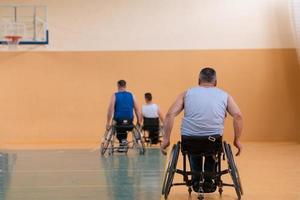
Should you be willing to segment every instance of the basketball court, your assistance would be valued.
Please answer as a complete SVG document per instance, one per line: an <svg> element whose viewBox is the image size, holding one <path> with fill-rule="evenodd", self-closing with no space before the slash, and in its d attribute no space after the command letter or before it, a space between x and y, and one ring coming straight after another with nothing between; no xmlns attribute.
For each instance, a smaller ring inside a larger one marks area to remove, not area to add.
<svg viewBox="0 0 300 200"><path fill-rule="evenodd" d="M171 143L166 156L161 153L159 144L149 145L142 129L135 120L133 124L135 132L127 138L132 148L120 153L120 145L115 137L117 126L113 124L107 129L107 110L111 97L117 90L117 80L126 80L128 91L132 92L139 108L146 103L144 93L152 93L154 101L165 116L177 96L184 91L198 85L199 71L204 67L213 67L217 73L217 86L228 93L235 99L243 114L244 126L242 137L243 150L241 155L234 158L243 190L242 200L300 200L300 122L300 68L299 64L300 24L300 0L256 0L250 1L184 0L132 0L128 1L82 0L1 0L0 5L0 200L153 200L164 199L166 174L171 171L175 174L167 200L198 199L199 195L194 192L189 196L188 187L175 185L183 182L183 177L177 172L183 169L183 159L181 150L175 171L169 170L172 145L180 140L182 113L176 118L171 137ZM203 195L205 200L238 200L231 172L235 169L227 163L228 157L223 151L221 166L227 170L221 180L234 187L223 187L222 196L217 191ZM234 154L237 150L233 145L233 119L228 115L225 121L224 140L230 144ZM163 123L159 122L159 132L163 137ZM109 130L113 136L108 135Z"/></svg>
<svg viewBox="0 0 300 200"><path fill-rule="evenodd" d="M30 199L71 199L75 200L110 199L118 200L125 199L160 199L161 185L166 159L157 149L153 148L148 150L144 156L137 156L136 153L130 153L126 156L118 154L113 156L99 157L99 152L87 150L39 150L8 151L1 155L1 175L1 186L0 191L1 199L9 200ZM294 166L300 165L300 159L297 155L300 150L299 144L283 143L275 143L271 144L261 143L247 143L245 155L238 160L238 163L244 184L245 194L244 199L299 199L298 189L300 185L299 179L295 178L295 175L300 173ZM194 192L189 198L186 186L179 186L171 189L170 199L197 199L197 195ZM207 199L221 199L228 200L235 199L235 193L233 188L225 188L222 198L216 193L207 195ZM177 176L174 180L182 181L181 177ZM274 151L281 152L274 158ZM275 185L281 188L274 192ZM263 153L263 155L257 156L258 151ZM225 180L230 181L229 176ZM258 177L264 177L258 181ZM251 164L247 161L252 160Z"/></svg>
<svg viewBox="0 0 300 200"><path fill-rule="evenodd" d="M160 199L161 181L163 175L165 160L157 149L150 149L144 156L138 156L134 153L130 153L126 156L117 154L109 157L100 157L98 151L80 150L44 150L38 151L34 150L16 151L6 152L9 154L1 156L6 157L1 160L1 166L5 166L6 170L1 173L1 199L94 199Z"/></svg>

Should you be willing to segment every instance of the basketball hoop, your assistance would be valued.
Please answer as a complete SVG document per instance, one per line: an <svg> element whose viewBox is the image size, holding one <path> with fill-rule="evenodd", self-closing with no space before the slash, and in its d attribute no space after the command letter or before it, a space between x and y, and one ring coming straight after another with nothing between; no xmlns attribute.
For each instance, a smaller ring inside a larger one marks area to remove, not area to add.
<svg viewBox="0 0 300 200"><path fill-rule="evenodd" d="M8 36L4 36L7 45L16 46L18 45L22 38L22 36L14 35L6 35Z"/></svg>
<svg viewBox="0 0 300 200"><path fill-rule="evenodd" d="M11 50L17 50L18 48L18 46L25 35L25 24L21 23L12 22L5 24L3 26L3 33L1 34L4 42L3 44L7 45L8 49Z"/></svg>
<svg viewBox="0 0 300 200"><path fill-rule="evenodd" d="M4 35L5 42L6 40L5 44L8 46L8 50L12 50L13 51L18 49L19 42L21 41L22 37L23 36L17 35L6 35L5 37Z"/></svg>

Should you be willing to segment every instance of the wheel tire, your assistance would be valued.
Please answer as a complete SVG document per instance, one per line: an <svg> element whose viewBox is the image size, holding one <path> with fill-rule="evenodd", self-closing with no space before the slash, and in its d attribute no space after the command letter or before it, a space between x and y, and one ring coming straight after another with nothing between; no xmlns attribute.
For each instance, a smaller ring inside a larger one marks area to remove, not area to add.
<svg viewBox="0 0 300 200"><path fill-rule="evenodd" d="M221 197L223 192L223 191L224 190L220 187L218 191L220 195Z"/></svg>
<svg viewBox="0 0 300 200"><path fill-rule="evenodd" d="M198 194L198 200L204 200L204 195L202 194Z"/></svg>
<svg viewBox="0 0 300 200"><path fill-rule="evenodd" d="M189 185L188 190L189 195L191 195L192 191L191 185L190 187Z"/></svg>
<svg viewBox="0 0 300 200"><path fill-rule="evenodd" d="M138 145L139 153L140 155L144 155L145 153L145 149L143 141L139 140L138 139L138 143L137 141Z"/></svg>
<svg viewBox="0 0 300 200"><path fill-rule="evenodd" d="M137 129L139 128L135 128L133 131L134 140L134 144L137 149L138 150L140 155L144 155L145 153L145 147L144 143L142 139L142 136L139 130Z"/></svg>
<svg viewBox="0 0 300 200"><path fill-rule="evenodd" d="M234 186L238 199L240 200L242 195L243 195L243 191L240 178L237 167L236 166L232 152L231 147L230 145L225 142L224 143L224 147L225 153L227 160L229 170Z"/></svg>
<svg viewBox="0 0 300 200"><path fill-rule="evenodd" d="M242 195L244 194L242 185L241 180L237 166L235 162L231 147L229 144L230 155L231 154L233 162L235 169L237 180L241 194Z"/></svg>
<svg viewBox="0 0 300 200"><path fill-rule="evenodd" d="M163 183L162 194L163 195L166 200L170 192L172 185L175 173L176 173L176 169L179 155L180 147L180 143L175 144L177 145L173 145L169 159L169 161L166 170Z"/></svg>
<svg viewBox="0 0 300 200"><path fill-rule="evenodd" d="M103 142L102 140L101 145L100 149L101 155L104 155L109 146L110 143L112 138L112 128L111 128L107 130L106 131L103 137Z"/></svg>
<svg viewBox="0 0 300 200"><path fill-rule="evenodd" d="M109 143L106 141L105 141L101 143L100 151L101 155L104 155L108 147Z"/></svg>

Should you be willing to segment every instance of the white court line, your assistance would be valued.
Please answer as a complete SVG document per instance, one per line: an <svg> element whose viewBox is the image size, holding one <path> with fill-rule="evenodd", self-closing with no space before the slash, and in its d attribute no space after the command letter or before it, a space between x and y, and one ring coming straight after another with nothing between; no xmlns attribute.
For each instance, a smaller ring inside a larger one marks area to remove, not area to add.
<svg viewBox="0 0 300 200"><path fill-rule="evenodd" d="M51 189L68 188L91 188L108 187L113 187L116 185L110 184L112 185L102 184L100 185L70 185L52 186L14 186L9 188L12 189L46 189L53 188ZM133 187L139 187L137 188L145 187L149 188L150 187L161 187L157 185L140 185L142 184L131 185L131 184L128 186Z"/></svg>
<svg viewBox="0 0 300 200"><path fill-rule="evenodd" d="M102 170L14 170L13 173L47 173L64 172L99 172L116 171L121 171L138 172L162 172L165 170L152 170L134 169L110 169L106 170L104 169Z"/></svg>
<svg viewBox="0 0 300 200"><path fill-rule="evenodd" d="M92 149L88 152L94 152L100 150L100 147L97 147Z"/></svg>
<svg viewBox="0 0 300 200"><path fill-rule="evenodd" d="M157 146L147 146L145 147L146 151L148 149L158 149L161 147ZM97 148L90 149L89 152L93 152L101 150L100 149L100 147L95 147Z"/></svg>

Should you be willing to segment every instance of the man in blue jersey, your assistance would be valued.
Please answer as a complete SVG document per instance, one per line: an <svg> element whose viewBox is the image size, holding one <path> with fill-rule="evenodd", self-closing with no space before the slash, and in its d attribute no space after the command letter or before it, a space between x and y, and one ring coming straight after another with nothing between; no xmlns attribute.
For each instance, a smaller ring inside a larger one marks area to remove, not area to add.
<svg viewBox="0 0 300 200"><path fill-rule="evenodd" d="M125 123L128 125L133 125L134 115L133 111L135 111L135 114L137 118L137 123L141 125L142 119L138 105L133 94L127 91L126 88L126 81L124 80L119 80L117 83L117 87L118 91L112 95L109 106L107 115L107 119L106 128L108 129L112 122L112 118L116 125L120 125ZM116 136L120 143L120 150L122 151L127 145L127 131L129 130L120 128L116 130L117 134Z"/></svg>
<svg viewBox="0 0 300 200"><path fill-rule="evenodd" d="M187 90L179 95L174 103L169 110L165 118L164 125L164 131L165 133L161 147L162 153L166 153L165 149L170 145L170 137L175 117L182 111L184 110L184 116L182 120L181 127L182 144L186 141L194 141L199 138L204 142L202 146L210 145L211 140L221 143L224 127L224 122L227 112L233 117L234 139L233 144L238 150L237 155L241 154L242 146L240 141L243 125L243 121L241 112L238 106L230 95L224 91L216 87L217 83L216 73L214 69L210 68L205 68L201 70L199 77L199 86ZM203 161L201 156L190 155L190 163L193 171L202 171L202 163ZM211 172L215 170L215 159L211 156L205 156L204 171ZM204 177L204 185L206 192L211 192L215 190L216 186L209 177ZM198 192L200 176L193 176L193 189Z"/></svg>

